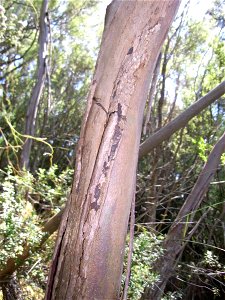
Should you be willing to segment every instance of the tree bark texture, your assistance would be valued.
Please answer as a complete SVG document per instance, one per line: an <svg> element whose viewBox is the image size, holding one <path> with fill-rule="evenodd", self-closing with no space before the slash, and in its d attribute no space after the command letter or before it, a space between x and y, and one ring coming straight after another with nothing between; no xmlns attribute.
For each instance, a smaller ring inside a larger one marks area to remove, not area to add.
<svg viewBox="0 0 225 300"><path fill-rule="evenodd" d="M186 126L191 119L196 116L208 106L221 97L225 92L225 81L224 81L212 90L207 94L201 98L173 120L166 125L147 139L141 144L139 154L139 158L141 158L147 154L165 140L169 139L171 135L180 129Z"/></svg>
<svg viewBox="0 0 225 300"><path fill-rule="evenodd" d="M142 299L151 300L160 300L163 295L166 285L169 279L172 275L174 270L176 260L179 254L183 248L185 238L190 239L192 233L186 234L190 223L192 221L196 211L199 207L203 198L209 187L211 181L217 170L220 160L221 156L225 150L225 132L223 135L214 147L209 156L207 161L202 170L190 194L181 208L176 218L168 232L167 236L163 244L163 248L165 249L163 256L156 263L154 271L160 275L160 282L157 282L154 288L151 289L147 288L142 298Z"/></svg>
<svg viewBox="0 0 225 300"><path fill-rule="evenodd" d="M136 170L143 113L150 80L162 45L179 4L179 0L168 0L166 1L114 1L107 7L104 33L93 80L88 99L87 108L82 126L76 161L76 171L71 193L62 220L58 236L47 288L46 300L93 299L118 299L120 288L124 247L130 209L135 187L136 175Z"/></svg>
<svg viewBox="0 0 225 300"><path fill-rule="evenodd" d="M39 36L39 43L38 60L37 79L34 87L32 92L26 115L25 131L25 135L30 136L34 136L35 132L38 108L40 100L44 86L46 77L47 63L48 55L47 57L49 34L48 9L48 4L49 0L43 0L42 5L40 17L39 28L40 31ZM21 154L20 163L21 168L28 169L29 165L31 148L32 144L32 139L28 137L23 146Z"/></svg>

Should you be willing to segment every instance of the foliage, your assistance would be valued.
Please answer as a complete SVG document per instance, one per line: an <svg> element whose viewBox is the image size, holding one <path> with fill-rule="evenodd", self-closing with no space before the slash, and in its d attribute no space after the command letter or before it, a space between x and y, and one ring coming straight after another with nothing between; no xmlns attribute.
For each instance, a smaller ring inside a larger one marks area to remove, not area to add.
<svg viewBox="0 0 225 300"><path fill-rule="evenodd" d="M28 201L24 201L25 197L26 189L30 186L32 178L29 174L25 177L12 176L12 170L9 170L5 179L2 185L2 192L0 197L1 209L1 222L0 226L1 246L2 252L1 250L0 261L1 266L5 263L9 257L17 258L19 254L22 254L26 245L29 244L33 246L39 243L42 236L42 234L38 225L38 219L32 207ZM27 223L30 223L30 226L27 226Z"/></svg>
<svg viewBox="0 0 225 300"><path fill-rule="evenodd" d="M59 211L64 204L71 185L77 143L89 85L97 53L92 44L99 44L99 36L94 37L94 42L86 38L91 36L88 26L90 15L95 16L97 1L89 0L50 0L51 45L50 58L50 82L46 82L38 110L38 120L31 157L31 171L20 171L19 166L20 151L27 137L23 135L26 118L26 111L36 79L39 25L42 0L26 0L18 2L11 0L2 0L0 7L0 134L0 242L1 246L0 261L1 266L5 265L8 258L17 258L27 244L34 250L22 267L16 272L27 300L42 299L44 292L55 236L49 238L41 248L38 247L43 236L41 229L46 220ZM163 253L161 244L182 205L187 198L212 148L225 130L224 118L225 114L224 95L192 120L188 125L144 158L139 164L137 180L136 211L136 222L129 299L139 299L146 285L151 285L158 280L158 276L153 270L155 260ZM152 103L150 117L146 134L142 136L143 140L178 115L182 111L208 92L225 79L224 12L225 0L217 0L205 8L206 14L196 19L191 17L190 5L196 2L191 0L184 4L171 29L162 51L161 67ZM202 205L196 213L188 232L192 230L199 220L201 221L191 239L185 242L185 247L177 265L174 276L167 285L163 299L205 299L208 292L212 299L219 299L224 292L224 240L225 154L223 154L213 182L203 200ZM49 157L49 144L54 151L51 165ZM97 25L95 32L100 31Z"/></svg>
<svg viewBox="0 0 225 300"><path fill-rule="evenodd" d="M189 195L204 164L207 160L210 151L224 132L224 95L218 100L189 122L187 126L175 134L171 138L155 149L139 163L136 206L136 222L142 222L157 232L166 236L168 230L175 219L179 210ZM142 136L142 140L159 129L159 117L161 117L163 125L167 124L182 111L191 104L207 93L224 80L224 27L222 11L224 7L225 1L216 1L205 16L201 19L196 20L188 16L188 2L182 14L178 15L170 32L163 50L160 73L153 101L147 134ZM224 278L221 274L224 258L223 229L224 207L224 181L225 177L224 168L224 155L222 155L214 180L204 198L201 206L197 212L192 212L194 217L189 227L188 234L192 229L196 231L191 239L185 241L185 247L178 260L182 263L182 268L175 267L176 274L171 278L166 287L164 299L205 299L208 292L212 299L221 299L219 295L224 294ZM194 276L188 277L194 270L188 266L190 261L194 261L195 268L199 270L199 261L205 261L205 255L212 249L216 249L218 263L216 268L219 273L209 276L209 266L205 265L200 275L196 272Z"/></svg>
<svg viewBox="0 0 225 300"><path fill-rule="evenodd" d="M43 299L46 286L46 282L47 278L54 247L56 236L52 235L46 242L38 251L34 251L30 257L26 261L22 268L20 270L19 277L24 296L26 300L30 300Z"/></svg>
<svg viewBox="0 0 225 300"><path fill-rule="evenodd" d="M182 299L182 294L178 292L168 292L167 294L163 296L162 300L178 300Z"/></svg>
<svg viewBox="0 0 225 300"><path fill-rule="evenodd" d="M74 157L74 148L78 140L80 125L89 83L94 64L87 44L84 38L86 30L84 25L92 9L96 5L95 1L76 0L67 2L59 1L50 1L51 44L50 63L50 78L46 84L39 107L36 131L36 136L46 138L46 142L54 147L54 153L53 162L59 164L73 163ZM1 61L0 82L0 125L1 129L0 138L0 165L3 169L8 162L14 165L18 162L20 149L27 138L21 135L19 140L15 140L10 128L5 119L5 115L15 130L21 134L25 131L26 111L36 79L37 52L38 46L38 26L42 0L18 3L11 0L2 2L1 17L5 30L1 31L2 37L0 44ZM50 166L49 157L44 154L49 151L47 144L34 142L34 148L31 159L31 168L34 172L38 167Z"/></svg>
<svg viewBox="0 0 225 300"><path fill-rule="evenodd" d="M134 239L131 269L130 283L129 284L128 295L129 299L139 299L146 286L150 286L154 284L158 279L158 275L153 272L152 266L157 259L163 254L163 250L161 246L162 240L163 240L163 236L149 233L144 227L140 228L142 232L136 235ZM125 260L124 269L126 269L127 261L127 257L129 249L127 245L125 252ZM123 281L125 281L125 274L123 274Z"/></svg>
<svg viewBox="0 0 225 300"><path fill-rule="evenodd" d="M22 255L28 245L31 252L31 256L26 262L20 272L19 277L23 286L25 282L29 285L25 288L28 292L29 289L38 290L42 294L45 287L45 282L48 270L46 266L48 265L51 257L55 238L48 239L48 240L37 253L36 249L39 249L44 233L42 230L43 219L48 218L58 211L61 206L64 205L72 180L72 170L67 169L60 173L57 166L55 165L48 170L40 169L33 175L29 172L21 172L15 175L12 168L1 174L0 213L0 233L1 241L0 268L3 268L8 259L11 258L18 260L18 255ZM36 299L31 297L32 293L30 291L28 299Z"/></svg>
<svg viewBox="0 0 225 300"><path fill-rule="evenodd" d="M47 170L39 168L36 172L37 176L36 182L34 184L33 192L29 195L33 196L38 195L42 201L40 199L37 204L45 203L45 205L49 205L51 210L53 209L54 212L60 209L65 202L67 197L67 193L69 192L69 188L71 184L72 180L73 171L70 169L66 169L60 173L59 173L57 165L54 165Z"/></svg>

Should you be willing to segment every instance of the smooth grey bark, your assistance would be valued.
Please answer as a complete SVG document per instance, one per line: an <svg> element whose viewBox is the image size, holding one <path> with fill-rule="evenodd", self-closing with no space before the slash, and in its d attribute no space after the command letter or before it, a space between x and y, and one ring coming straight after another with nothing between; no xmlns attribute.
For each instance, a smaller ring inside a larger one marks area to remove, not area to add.
<svg viewBox="0 0 225 300"><path fill-rule="evenodd" d="M201 98L173 120L166 125L143 142L140 146L139 154L139 158L141 158L147 154L165 140L169 139L171 135L180 129L186 126L191 119L196 116L208 106L215 101L225 93L225 81L224 81L216 87L207 94Z"/></svg>
<svg viewBox="0 0 225 300"><path fill-rule="evenodd" d="M33 136L35 135L37 115L38 111L38 107L45 83L47 68L48 51L49 35L48 9L48 4L49 0L43 0L42 5L39 24L39 45L38 58L37 75L37 79L34 87L32 91L31 97L26 114L25 130L24 134L28 136ZM20 160L20 167L27 169L29 168L30 156L32 144L32 139L28 137L25 142L22 149Z"/></svg>
<svg viewBox="0 0 225 300"><path fill-rule="evenodd" d="M225 150L225 132L219 141L218 141L209 155L208 159L203 168L190 194L181 208L176 218L168 232L165 240L163 244L164 251L164 255L159 258L154 267L155 272L160 275L160 281L156 283L152 289L148 288L146 289L144 294L141 299L148 300L160 300L164 292L164 290L169 279L173 273L175 266L175 262L178 256L186 243L185 239L190 239L196 228L191 233L187 233L189 225L193 219L195 214L201 203L203 198L209 187L211 181L217 169L221 156Z"/></svg>

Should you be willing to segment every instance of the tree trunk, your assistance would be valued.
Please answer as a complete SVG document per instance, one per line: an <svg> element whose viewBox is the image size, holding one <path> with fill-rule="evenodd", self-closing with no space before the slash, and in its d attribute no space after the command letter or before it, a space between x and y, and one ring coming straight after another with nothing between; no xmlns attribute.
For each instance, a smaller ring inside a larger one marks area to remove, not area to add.
<svg viewBox="0 0 225 300"><path fill-rule="evenodd" d="M144 142L141 145L139 149L139 158L141 158L152 151L156 147L162 142L167 139L169 139L171 135L182 128L186 126L191 119L196 116L208 106L215 101L225 93L225 81L224 81L216 87L203 97L200 99L177 117L150 137ZM53 217L52 220L53 229L52 233L58 229L61 219L64 208Z"/></svg>
<svg viewBox="0 0 225 300"><path fill-rule="evenodd" d="M120 287L124 246L131 203L135 187L136 168L138 157L139 144L144 108L150 81L161 47L179 4L179 0L168 0L166 1L113 1L107 9L103 38L94 76L88 99L87 109L83 122L77 154L75 177L70 197L61 224L54 255L45 299L49 300L74 299L118 299Z"/></svg>
<svg viewBox="0 0 225 300"><path fill-rule="evenodd" d="M209 156L208 159L201 172L196 183L193 188L190 194L181 208L178 215L172 225L168 232L167 236L163 244L164 252L163 256L156 262L154 270L156 273L160 275L160 281L156 283L155 287L151 289L147 288L142 298L148 300L160 300L164 292L166 285L174 270L175 262L180 252L183 248L184 244L184 239L190 239L193 233L192 232L187 236L187 232L190 222L192 221L196 211L200 205L203 198L208 189L210 183L217 169L221 156L225 150L225 132L224 134L214 147Z"/></svg>
<svg viewBox="0 0 225 300"><path fill-rule="evenodd" d="M40 30L39 37L39 45L38 60L37 79L34 87L32 93L30 101L28 107L26 115L25 134L27 136L34 136L36 127L36 122L39 103L41 97L45 82L46 77L47 57L48 44L49 26L47 15L48 15L48 0L43 0L42 5L40 18L39 29ZM29 169L30 154L32 143L32 139L28 137L24 144L22 150L21 154L20 163L21 168Z"/></svg>

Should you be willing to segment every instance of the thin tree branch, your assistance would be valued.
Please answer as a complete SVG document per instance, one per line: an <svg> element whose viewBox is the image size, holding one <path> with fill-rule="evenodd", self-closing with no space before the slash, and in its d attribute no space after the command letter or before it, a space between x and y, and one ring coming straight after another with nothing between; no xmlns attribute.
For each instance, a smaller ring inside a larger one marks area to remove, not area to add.
<svg viewBox="0 0 225 300"><path fill-rule="evenodd" d="M37 79L31 95L30 103L29 103L26 115L25 134L27 135L34 136L35 133L38 108L40 100L43 90L45 82L48 62L48 55L49 33L49 28L47 14L48 16L48 0L43 0L42 4L40 20L39 46L38 56L38 60ZM26 169L28 168L32 143L32 139L27 139L22 149L20 165Z"/></svg>
<svg viewBox="0 0 225 300"><path fill-rule="evenodd" d="M225 81L224 81L216 87L203 97L193 104L186 110L177 117L172 121L155 133L141 144L139 151L139 158L141 158L147 154L165 140L169 139L171 135L180 129L187 125L187 124L192 118L196 116L208 106L222 96L225 92Z"/></svg>
<svg viewBox="0 0 225 300"><path fill-rule="evenodd" d="M190 194L181 208L175 220L169 230L166 238L163 244L163 248L165 249L163 257L160 257L155 266L155 270L160 276L160 281L154 289L147 288L142 298L143 299L152 299L156 300L161 299L161 297L168 281L171 276L174 269L175 262L180 252L183 248L183 241L187 233L188 228L190 224L188 221L193 220L193 216L194 216L201 203L203 198L209 187L211 181L214 176L220 161L221 156L225 150L225 132L219 141L218 141L209 155L208 159L203 168ZM194 231L189 234L189 238L194 232Z"/></svg>

